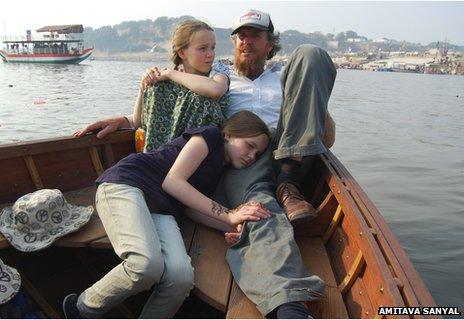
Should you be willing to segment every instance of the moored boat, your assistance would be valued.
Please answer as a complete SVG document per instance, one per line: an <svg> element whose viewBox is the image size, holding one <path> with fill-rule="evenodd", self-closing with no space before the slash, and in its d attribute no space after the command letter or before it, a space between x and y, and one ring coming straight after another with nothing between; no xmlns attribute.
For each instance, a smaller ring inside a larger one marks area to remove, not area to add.
<svg viewBox="0 0 464 320"><path fill-rule="evenodd" d="M379 314L379 307L435 307L435 302L416 270L379 212L347 170L329 150L318 157L313 171L305 183L305 197L318 209L318 218L294 228L295 234L304 262L311 271L324 279L327 284L326 297L308 305L317 318L346 318L409 317L405 314ZM64 192L69 202L76 204L93 204L95 190L94 181L98 175L134 150L134 132L130 129L114 133L105 139L98 139L93 135L76 138L69 137L8 144L0 147L0 209L25 194L41 188L57 188ZM32 253L22 253L13 249L7 240L0 236L0 250L3 261L20 272L24 289L48 317L62 317L60 306L61 299L70 292L80 292L104 274L118 262L97 214L81 229L58 240L50 248ZM194 294L228 318L262 318L253 304L244 295L235 283L225 260L226 245L222 233L185 219L179 222L185 243L195 270L195 283ZM146 294L138 294L107 315L114 318L137 316ZM208 317L204 314L189 314L187 318ZM424 318L423 314L410 316Z"/></svg>
<svg viewBox="0 0 464 320"><path fill-rule="evenodd" d="M76 64L88 58L93 53L93 48L84 48L83 41L83 25L59 25L55 26L46 26L36 30L36 34L32 35L28 29L26 36L5 36L1 38L5 48L0 51L0 57L4 62L15 63L47 63Z"/></svg>

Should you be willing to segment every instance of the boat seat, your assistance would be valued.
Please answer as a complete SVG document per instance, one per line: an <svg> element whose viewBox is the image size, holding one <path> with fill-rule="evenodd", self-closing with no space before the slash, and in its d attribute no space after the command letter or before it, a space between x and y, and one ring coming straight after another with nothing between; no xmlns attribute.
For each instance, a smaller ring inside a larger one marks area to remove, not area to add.
<svg viewBox="0 0 464 320"><path fill-rule="evenodd" d="M186 217L178 221L186 247L194 267L195 283L194 293L204 301L225 314L227 318L263 318L255 306L243 293L234 281L225 259L227 247L222 233L205 226L196 224ZM326 249L321 237L317 236L307 237L297 236L297 241L305 264L311 272L323 278L327 284L326 297L316 302L307 304L316 318L348 318L345 305L335 279ZM95 212L87 225L75 232L63 237L55 242L53 246L76 248L112 249L111 243L106 235L104 228L98 216ZM96 187L89 187L66 193L67 200L71 203L81 205L94 205ZM10 245L5 238L0 236L0 249ZM86 258L81 255L81 259Z"/></svg>
<svg viewBox="0 0 464 320"><path fill-rule="evenodd" d="M345 319L349 318L343 298L337 286L327 252L321 238L317 237L297 237L297 243L300 249L305 266L313 273L321 277L326 283L326 289L325 293L326 297L314 302L310 302L307 304L312 314L315 318L330 319ZM244 294L234 281L232 286L226 318L233 319L250 319L263 318L255 306Z"/></svg>
<svg viewBox="0 0 464 320"><path fill-rule="evenodd" d="M186 248L191 258L192 266L194 267L195 283L194 293L203 300L215 308L226 313L232 282L232 276L225 260L225 255L227 250L227 246L222 233L205 226L197 225L186 217L177 222L181 230ZM75 232L58 239L53 245L61 247L90 247L100 249L112 249L111 243L106 235L103 225L95 211L90 220L85 226ZM66 198L70 203L78 205L94 205L96 188L93 186L65 193Z"/></svg>

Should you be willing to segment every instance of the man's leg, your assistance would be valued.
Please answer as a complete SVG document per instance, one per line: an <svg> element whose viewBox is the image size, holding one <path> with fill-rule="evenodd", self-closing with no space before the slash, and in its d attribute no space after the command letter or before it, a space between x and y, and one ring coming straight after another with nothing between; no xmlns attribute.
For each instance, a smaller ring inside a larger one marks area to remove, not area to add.
<svg viewBox="0 0 464 320"><path fill-rule="evenodd" d="M226 169L220 187L224 188L224 197L222 201L226 201L230 207L235 207L243 202L252 201L258 201L264 204L273 214L270 218L255 222L247 222L244 226L240 240L228 250L226 257L235 280L247 297L256 304L261 313L265 315L284 303L298 301L306 301L318 299L324 294L324 283L318 276L311 276L304 266L298 247L294 239L293 229L283 213L274 196L275 180L275 173L272 164L271 150L269 148L251 167L239 170L233 169Z"/></svg>
<svg viewBox="0 0 464 320"><path fill-rule="evenodd" d="M299 180L306 175L315 156L326 151L324 144L324 134L328 103L336 75L336 70L330 57L325 51L317 47L309 45L302 45L293 52L282 75L281 82L283 93L283 103L277 131L277 148L274 152L275 159L282 159L280 172L278 178L277 196L292 223L315 216L315 210L310 204L306 202L301 194Z"/></svg>

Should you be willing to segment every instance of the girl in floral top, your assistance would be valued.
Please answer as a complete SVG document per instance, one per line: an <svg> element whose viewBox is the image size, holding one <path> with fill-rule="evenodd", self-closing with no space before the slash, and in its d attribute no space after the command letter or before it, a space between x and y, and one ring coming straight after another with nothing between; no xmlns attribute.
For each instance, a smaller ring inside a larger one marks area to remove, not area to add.
<svg viewBox="0 0 464 320"><path fill-rule="evenodd" d="M135 127L141 127L145 132L146 139L144 151L150 151L175 138L188 128L195 128L207 125L220 125L224 122L228 103L228 97L225 93L228 91L229 79L224 68L219 63L212 67L215 56L215 36L212 28L204 22L196 20L188 20L178 25L173 34L172 41L172 56L173 68L161 70L156 67L148 69L143 76L138 96L134 108L133 118ZM153 85L147 86L147 82Z"/></svg>

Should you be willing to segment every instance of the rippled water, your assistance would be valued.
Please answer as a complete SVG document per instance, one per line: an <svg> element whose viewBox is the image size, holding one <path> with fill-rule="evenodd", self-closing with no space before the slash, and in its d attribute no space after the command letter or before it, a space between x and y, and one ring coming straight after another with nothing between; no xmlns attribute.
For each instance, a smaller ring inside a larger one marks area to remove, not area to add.
<svg viewBox="0 0 464 320"><path fill-rule="evenodd" d="M337 124L337 141L333 150L378 207L405 249L439 305L464 307L464 237L462 233L464 224L464 77L340 70L329 106ZM0 143L68 135L84 125L100 118L131 113L141 73L150 63L89 61L78 65L55 65L0 64Z"/></svg>

